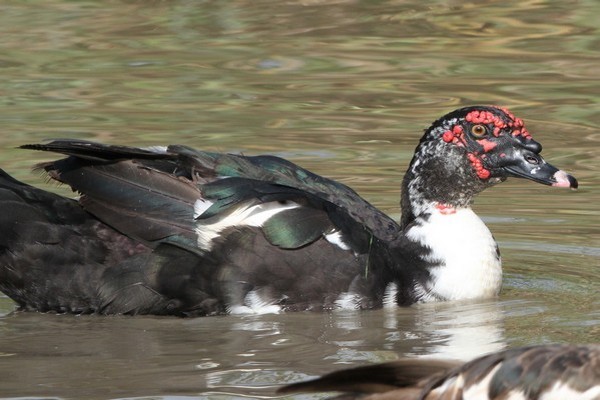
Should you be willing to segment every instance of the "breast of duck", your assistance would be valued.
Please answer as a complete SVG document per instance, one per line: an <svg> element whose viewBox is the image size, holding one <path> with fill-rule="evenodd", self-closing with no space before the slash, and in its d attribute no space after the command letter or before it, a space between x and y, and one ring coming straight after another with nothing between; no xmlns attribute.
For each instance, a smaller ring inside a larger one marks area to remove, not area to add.
<svg viewBox="0 0 600 400"><path fill-rule="evenodd" d="M68 139L21 146L26 149L63 153L67 157L39 165L52 179L67 184L80 195L78 199L69 199L20 183L4 172L0 174L0 290L14 300L21 309L66 313L145 314L196 316L229 313L260 313L298 310L361 309L412 304L422 302L489 298L499 295L502 273L499 251L492 234L470 207L478 193L512 176L558 187L577 188L576 179L551 165L540 156L542 146L532 138L521 120L502 107L474 106L453 111L434 122L420 140L402 183L401 218L399 223L372 206L349 187L310 172L286 160L272 156L247 156L200 151L184 146L136 148Z"/></svg>
<svg viewBox="0 0 600 400"><path fill-rule="evenodd" d="M407 359L337 371L311 381L301 382L283 387L279 390L280 394L303 392L328 392L333 391L346 392L335 399L392 400L501 400L511 399L528 400L600 400L600 345L538 345L505 350L477 358L465 364L445 360L423 359Z"/></svg>

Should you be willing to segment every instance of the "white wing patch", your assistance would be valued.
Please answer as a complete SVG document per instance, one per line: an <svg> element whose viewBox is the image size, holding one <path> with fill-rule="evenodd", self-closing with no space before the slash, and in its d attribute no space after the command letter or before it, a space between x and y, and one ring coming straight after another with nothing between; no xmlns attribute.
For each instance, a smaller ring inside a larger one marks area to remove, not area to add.
<svg viewBox="0 0 600 400"><path fill-rule="evenodd" d="M340 231L336 230L334 230L334 231L328 234L324 235L325 238L328 242L337 246L343 250L348 250L352 249L342 240L342 235Z"/></svg>
<svg viewBox="0 0 600 400"><path fill-rule="evenodd" d="M166 146L149 146L147 147L143 147L142 150L145 150L160 154L166 154L168 150L168 147Z"/></svg>
<svg viewBox="0 0 600 400"><path fill-rule="evenodd" d="M198 218L201 215L209 208L213 205L213 202L203 199L197 199L194 204L194 219Z"/></svg>
<svg viewBox="0 0 600 400"><path fill-rule="evenodd" d="M298 203L288 201L284 203L278 202L271 202L250 206L237 208L224 217L212 223L203 221L198 222L195 230L198 237L197 241L200 248L207 251L211 251L212 241L219 236L222 231L230 227L237 226L245 226L260 227L269 219L275 215L283 211L300 207ZM204 204L197 204L201 200L197 200L194 206L194 214L206 207L211 207Z"/></svg>

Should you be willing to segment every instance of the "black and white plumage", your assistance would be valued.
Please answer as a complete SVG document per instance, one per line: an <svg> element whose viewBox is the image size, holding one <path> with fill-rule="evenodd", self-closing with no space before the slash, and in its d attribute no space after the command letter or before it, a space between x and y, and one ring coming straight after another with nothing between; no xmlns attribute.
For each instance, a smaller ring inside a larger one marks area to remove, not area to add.
<svg viewBox="0 0 600 400"><path fill-rule="evenodd" d="M426 359L407 359L337 371L311 381L299 382L278 389L280 394L304 392L345 392L335 399L392 400L574 400L600 400L600 345L539 345L505 350L480 357L463 364L451 361Z"/></svg>
<svg viewBox="0 0 600 400"><path fill-rule="evenodd" d="M499 252L491 233L470 207L477 193L513 175L553 186L576 188L577 180L545 162L539 154L542 147L532 139L520 120L503 108L478 106L456 110L434 122L422 137L402 184L402 220L398 223L372 206L347 186L312 173L288 161L272 156L246 156L205 152L178 145L143 149L74 140L58 140L43 144L26 145L22 148L62 153L68 157L40 165L51 178L68 185L81 195L78 200L67 199L21 183L2 172L0 179L0 288L23 309L79 313L171 314L184 316L345 308L370 308L419 302L493 297L499 293L502 273Z"/></svg>

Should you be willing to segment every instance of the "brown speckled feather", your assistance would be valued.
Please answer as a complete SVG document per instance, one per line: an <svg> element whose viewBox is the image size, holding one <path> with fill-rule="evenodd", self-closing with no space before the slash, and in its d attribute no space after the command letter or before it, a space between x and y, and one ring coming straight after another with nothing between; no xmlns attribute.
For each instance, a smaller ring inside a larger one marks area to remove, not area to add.
<svg viewBox="0 0 600 400"><path fill-rule="evenodd" d="M375 400L393 399L432 400L506 400L511 399L536 400L540 399L553 400L600 400L600 345L581 346L569 345L543 345L511 349L483 356L461 365L449 362L430 360L404 360L334 372L317 379L285 386L278 393L286 394L303 391L310 392L343 391L347 393L335 398Z"/></svg>

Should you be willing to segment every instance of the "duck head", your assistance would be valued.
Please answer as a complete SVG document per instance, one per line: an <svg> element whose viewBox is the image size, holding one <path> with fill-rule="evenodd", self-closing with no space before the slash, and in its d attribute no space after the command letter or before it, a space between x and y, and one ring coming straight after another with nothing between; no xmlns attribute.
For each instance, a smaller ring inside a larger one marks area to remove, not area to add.
<svg viewBox="0 0 600 400"><path fill-rule="evenodd" d="M477 177L484 181L488 180L492 183L498 179L503 180L510 176L528 179L544 184L561 187L577 188L577 182L574 177L547 163L540 155L542 148L541 144L535 141L525 127L523 121L504 108L496 107L468 107L456 111L443 118L442 125L446 128L440 137L443 141L459 147L463 147Z"/></svg>
<svg viewBox="0 0 600 400"><path fill-rule="evenodd" d="M413 217L433 204L443 204L452 207L463 207L471 204L475 195L488 187L503 181L509 177L525 178L543 184L559 187L577 188L578 184L574 177L546 162L541 155L542 145L534 140L522 121L505 108L493 106L473 106L455 110L434 122L421 139L403 182L403 193L402 197L403 217Z"/></svg>

